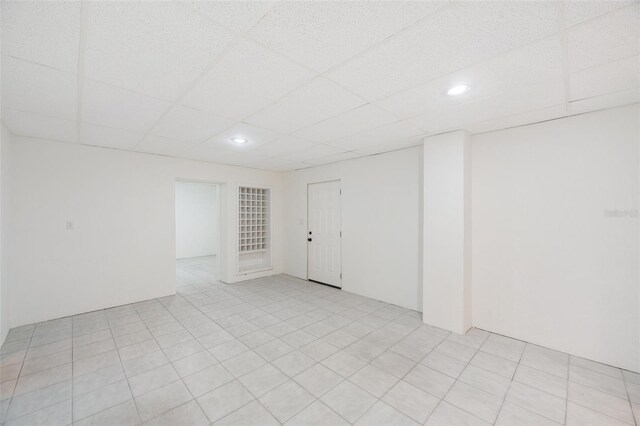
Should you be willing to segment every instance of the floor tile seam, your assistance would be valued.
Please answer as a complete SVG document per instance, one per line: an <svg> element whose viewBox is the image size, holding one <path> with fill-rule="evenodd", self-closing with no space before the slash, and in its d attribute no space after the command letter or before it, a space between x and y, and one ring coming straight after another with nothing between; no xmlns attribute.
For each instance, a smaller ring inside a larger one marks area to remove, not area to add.
<svg viewBox="0 0 640 426"><path fill-rule="evenodd" d="M377 401L381 401L386 404L383 399L400 381L404 381L404 378L418 365L420 365L421 361L425 359L425 357L436 349L434 347L431 351L421 358L421 360L417 362L416 363L411 369L400 378L397 377L392 374L387 372L389 374L390 374L398 379L382 396L378 398L377 396L373 395L372 396L377 399L376 404L377 403ZM396 354L405 358L403 354L398 354L390 349L395 345L391 345L390 347L385 349L381 354L373 358L360 368L358 369L345 379L346 380L347 380L354 385L362 389L361 387L349 380L348 379L352 377L360 371L366 367L370 365L375 368L379 368L372 364L374 360L375 360L383 353L387 351L390 351ZM440 398L428 392L424 391L425 392L434 397L440 401L438 403L444 399ZM366 411L353 422L355 424L369 409L366 410ZM355 343L363 339L366 335L356 341ZM437 345L439 346L444 340L444 339ZM363 389L363 390L371 395L369 392ZM407 415L407 417L414 419L412 417ZM414 362L411 358L410 361ZM381 328L379 328L375 330L379 330ZM405 415L407 414L403 413L401 413ZM416 327L416 329L418 328L420 327ZM375 402L374 404L371 406L375 405ZM395 411L395 407L391 407L394 408ZM380 369L383 371L385 370ZM405 338L401 339L402 340ZM435 406L434 409L435 411Z"/></svg>
<svg viewBox="0 0 640 426"><path fill-rule="evenodd" d="M597 377L601 377L613 380L622 381L620 382L625 382L624 377L622 374L622 369L617 369L621 372L620 377L614 377L608 374L585 367L578 365L569 362L569 367L573 366L589 372L589 373L597 375L595 376ZM614 367L612 368L616 368L618 367ZM570 367L569 370L570 372Z"/></svg>
<svg viewBox="0 0 640 426"><path fill-rule="evenodd" d="M596 387L578 382L579 381L572 380L569 375L567 380L569 385L571 383L591 389L607 395L624 401L625 400L630 401L630 398L625 384L623 383L624 389L625 387L625 392L626 398L622 398L619 394L615 394L601 388Z"/></svg>
<svg viewBox="0 0 640 426"><path fill-rule="evenodd" d="M626 424L630 426L634 426L636 424L635 417L633 413L632 407L630 407L631 412L632 423L628 422L599 411L592 406L589 406L579 402L571 400L567 400L567 407L569 402L573 404L592 411L597 413L600 415L613 420L619 422ZM566 423L566 417L565 419L565 425Z"/></svg>
<svg viewBox="0 0 640 426"><path fill-rule="evenodd" d="M132 399L138 416L138 420L142 423L142 418L139 411L138 405L134 396L129 380L125 371L124 370L124 365L121 358L120 353L118 349L116 349L116 354L117 354L120 365L123 371L124 379L126 382ZM113 337L113 333L110 325L109 329ZM146 328L146 323L145 326ZM115 345L115 340L114 343Z"/></svg>
<svg viewBox="0 0 640 426"><path fill-rule="evenodd" d="M636 418L633 408L633 403L631 400L631 395L629 391L629 387L627 386L627 382L623 382L625 383L625 387L627 394L627 400L628 400L631 411L631 415L635 426L640 426L638 425L638 421ZM638 385L639 387L640 390L640 385Z"/></svg>
<svg viewBox="0 0 640 426"><path fill-rule="evenodd" d="M444 402L453 406L461 410L475 418L479 420L484 421L484 420L479 418L478 416L474 414L469 412L463 408L453 404L445 400L446 397L453 387L458 380L459 379L453 377L454 381L445 394L441 398L427 391L422 391L434 397L439 400L438 402L425 421L426 422L433 414L436 410L438 406ZM447 340L448 334L447 337L443 338L440 343L425 355L416 365L423 365L422 362L441 345ZM415 368L415 366L410 370L400 379L411 385L421 390L423 390L413 385L405 380L406 376ZM472 361L473 357L471 357L466 363L465 367L462 371L468 367ZM496 421L500 411L500 409L496 417ZM449 331L449 336L451 333ZM480 350L478 349L476 353ZM485 391L479 390L483 392ZM478 388L473 387L476 389ZM474 356L475 358L475 353ZM446 376L449 377L451 376ZM386 397L386 392L385 395Z"/></svg>
<svg viewBox="0 0 640 426"><path fill-rule="evenodd" d="M517 372L520 365L526 344L525 343L525 347L521 352L515 368L511 376L509 385L506 390L503 397L499 408L497 412L494 421L491 423L495 424L500 415L501 414L508 395L513 385L516 372ZM566 424L566 400L565 403L565 420L563 424ZM532 411L524 407L520 407L528 411ZM474 356L475 358L475 353ZM498 355L493 355L496 356Z"/></svg>
<svg viewBox="0 0 640 426"><path fill-rule="evenodd" d="M213 423L213 422L209 417L206 412L200 404L198 400L193 394L184 381L184 378L180 377L178 373L179 379L183 384L191 396L192 398L200 408L210 422ZM253 396L253 394L225 367L220 360L219 360L205 348L211 355L212 356L218 361L218 363L233 379L235 381L246 390L249 394ZM227 383L225 383L213 389L211 389L204 394L199 396L198 398L199 398L208 393L225 385ZM185 300L187 304L188 303L200 312L203 313L202 311L189 302ZM240 409L252 401L248 401L247 403L242 405L242 407L238 407L238 409ZM191 332L187 330L192 336L197 342L197 339ZM174 317L172 312L168 312L175 318L177 322L178 320ZM265 406L264 408L268 410L267 411L273 415ZM258 399L254 397L254 401ZM226 417L225 415L223 418ZM164 354L164 349L163 352ZM165 356L166 358L166 353ZM172 367L173 369L173 364ZM217 421L220 419L216 420Z"/></svg>
<svg viewBox="0 0 640 426"><path fill-rule="evenodd" d="M15 396L15 395L11 398L10 403L11 403L13 399L25 396L44 389L47 388L55 386L66 381L71 381L71 379L68 379L63 381L48 385L38 389L19 395ZM58 403L53 403L55 404L48 405L44 407L41 407L24 415L18 417L22 417L26 415L31 414L41 409L46 408L47 408L56 404ZM59 403L66 401L73 398L73 394L71 397L58 402ZM4 416L9 412L9 406L8 406Z"/></svg>
<svg viewBox="0 0 640 426"><path fill-rule="evenodd" d="M68 399L61 400L56 402L52 404L41 407L39 407L35 410L19 416L10 419L6 417L7 412L8 414L8 407L5 413L5 418L4 421L12 421L21 419L34 414L38 412L39 411L44 410L63 403L70 401L72 401L72 398L66 398ZM0 422L0 426L4 423Z"/></svg>

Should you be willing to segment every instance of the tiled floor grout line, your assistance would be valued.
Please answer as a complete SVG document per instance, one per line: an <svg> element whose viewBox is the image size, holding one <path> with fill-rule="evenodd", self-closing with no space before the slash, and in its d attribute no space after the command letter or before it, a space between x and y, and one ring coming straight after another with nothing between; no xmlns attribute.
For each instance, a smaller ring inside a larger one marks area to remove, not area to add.
<svg viewBox="0 0 640 426"><path fill-rule="evenodd" d="M633 404L631 400L631 396L629 392L629 387L627 382L625 381L624 380L624 384L627 396L627 400L629 404L631 411L633 420L635 425L638 426L638 423L635 416L633 408Z"/></svg>
<svg viewBox="0 0 640 426"><path fill-rule="evenodd" d="M248 389L239 381L237 377L228 370L226 366L212 354L210 352L208 348L205 348L205 351L215 358L219 365L227 371L233 379L232 381L236 381L242 387L253 396L255 401L258 401L259 404L263 406L263 408L273 415L258 399L253 393L251 393L249 389ZM202 407L197 399L192 393L184 381L184 379L179 373L178 375L183 384L187 389L191 395L193 399L192 400L196 402L209 421L210 421L212 425L214 421L210 420L206 412ZM236 411L242 408L253 401L254 400L250 401L249 401L241 406L230 412L224 416L220 419L215 420L216 422L226 417ZM186 303L188 303L199 312L208 318L210 318L196 306L194 305L186 299L182 298ZM231 381L226 383L225 383L213 389L208 390L207 392L202 395L198 396L201 397L208 393L213 391L231 382ZM165 309L167 309L172 317L183 327L185 326L176 318L175 317L172 312L168 310L165 305ZM199 342L196 336L189 330L185 327L185 329L193 338L195 340ZM224 327L220 326L216 321L211 319L213 322L224 330ZM235 340L239 341L235 336L234 337ZM165 413L163 413L155 417L158 417ZM158 344L160 346L161 350L163 350L161 346ZM155 336L152 335L155 340ZM171 360L169 363L172 364ZM166 412L171 411L170 409ZM259 354L256 355L260 356ZM156 343L158 343L157 340ZM266 359L265 362L267 362Z"/></svg>
<svg viewBox="0 0 640 426"><path fill-rule="evenodd" d="M255 353L264 360L267 364L271 365L279 371L283 373L287 378L287 380L274 388L266 392L262 395L260 396L263 396L282 385L290 381L294 382L295 383L299 386L300 386L308 392L313 396L313 400L298 411L285 420L285 422L288 421L304 410L306 408L317 401L318 401L323 404L324 404L320 399L320 398L312 394L294 379L294 377L291 377L287 374L279 369L277 366L273 365L272 360L271 362L265 359L259 354L252 350L255 348L250 348L248 349ZM254 395L250 390L245 388L255 399L262 406L275 418L275 416L264 404L260 401L258 396ZM281 338L293 333L299 330L301 330L304 328L299 328L299 329L278 337L272 335L275 339L282 340ZM289 318L288 319L294 318L300 315L304 315L310 312L321 309L323 309L319 307L318 307L314 309ZM338 386L339 384L344 382L347 378L343 378L340 382L330 389L324 392L323 395L327 393L331 390ZM298 348L292 346L293 350L281 356L285 356L295 351L299 351L300 347L296 347ZM317 364L321 364L321 361L316 361L314 358L314 364L303 371L303 372L308 370L308 368L311 368ZM244 407L246 404L241 407L238 408L232 412L229 413L222 418L224 418L230 415L234 412ZM331 411L335 413L349 423L348 420L344 419L340 414L335 412L335 411L328 407ZM242 383L229 371L229 372L232 376L237 381L242 385ZM277 324L288 321L286 319L284 320L280 320ZM321 340L323 338L320 338L314 335L316 339L315 341ZM292 297L284 299L285 300L295 299L295 297ZM194 306L197 309L202 313L205 314L198 307ZM255 369L246 373L245 375L250 373L256 370L257 369ZM234 338L242 343L239 339L234 336ZM220 363L226 370L226 368L222 363L221 361ZM280 358L281 357L276 357L274 361ZM264 331L264 327L259 329ZM320 321L321 320L316 320L316 323ZM237 315L243 316L241 314L241 313ZM246 317L245 320L251 322L250 320L246 320ZM273 311L275 312L273 313L277 312L279 311ZM275 317L279 319L281 318L277 317ZM347 326L345 324L345 326L343 328ZM247 404L251 402L251 401L247 403ZM286 306L285 308L282 309L286 309ZM298 373L301 374L302 372ZM301 302L304 303L306 302ZM301 345L304 346L306 345ZM257 367L260 368L262 367Z"/></svg>
<svg viewBox="0 0 640 426"><path fill-rule="evenodd" d="M564 423L566 426L567 422L568 412L569 397L570 377L570 373L571 357L567 355L567 375L565 383L566 383L565 404L565 410Z"/></svg>
<svg viewBox="0 0 640 426"><path fill-rule="evenodd" d="M127 376L124 370L124 365L121 358L119 350L115 341L112 330L110 321L105 311L105 315L111 336L114 341L115 350L118 357L123 374L131 395L132 400L136 409L136 412L141 424L143 419L141 418L137 402L136 401ZM104 411L108 410L114 407L119 404L114 405L114 406L106 408ZM92 417L101 412L87 416Z"/></svg>
<svg viewBox="0 0 640 426"><path fill-rule="evenodd" d="M512 375L510 379L510 383L505 391L501 404L497 412L496 417L493 422L494 425L500 416L506 401L507 396L513 385L515 376L518 371L519 366L523 356L526 349L526 342L521 352ZM531 411L524 407L520 407L529 411ZM566 425L566 418L564 423ZM565 417L566 415L566 409L565 411ZM487 339L488 341L488 336Z"/></svg>
<svg viewBox="0 0 640 426"><path fill-rule="evenodd" d="M258 327L258 329L248 333L242 334L237 337L233 335L233 341L237 341L243 344L242 337L257 331L263 331L269 334L265 329L274 324L272 324L265 326L253 322L254 319L269 315L278 319L279 320L276 324L286 323L290 325L289 320L303 315L307 315L311 312L322 310L326 311L331 314L320 319L310 316L316 321L303 327L299 327L295 324L296 330L287 333L278 337L273 334L274 339L285 341L281 339L299 330L306 331L305 328L315 324L323 322L329 318L336 316L342 316L342 313L347 311L350 309L355 309L365 314L364 316L360 316L356 319L344 316L342 317L350 321L348 323L340 326L327 333L325 333L320 337L312 333L315 340L307 344L309 344L320 341L328 345L336 346L338 350L330 355L321 359L319 361L313 358L314 363L309 367L298 374L308 370L317 364L320 364L324 366L323 361L337 353L344 352L350 346L364 340L367 337L373 333L381 330L390 324L395 323L401 325L403 324L395 322L408 313L401 314L392 318L385 314L384 316L374 314L380 310L372 310L368 308L365 310L358 309L357 306L365 304L364 306L368 306L367 300L358 299L359 303L354 305L348 304L341 304L342 310L326 309L327 305L325 304L319 304L311 303L319 300L326 299L336 301L335 294L328 292L317 292L313 291L303 292L300 294L282 299L273 299L273 290L265 290L264 292L260 292L254 285L250 287L245 287L248 291L252 291L257 294L264 295L268 298L269 303L258 305L254 305L254 303L259 297L255 296L253 297L248 295L242 291L228 292L225 290L220 289L229 296L229 300L236 299L238 303L231 305L227 308L222 307L221 309L231 309L229 314L217 319L227 318L234 315L238 315L243 321L240 323L250 323ZM324 340L329 335L335 332L343 329L354 323L364 324L361 320L370 315L385 321L382 325L377 325L370 331L365 334L358 337L355 341L344 347L335 345ZM416 332L423 333L420 330L420 324L419 326L414 327L407 333L402 335L402 337L389 346L384 345L384 349L381 353L369 360L362 366L352 373L347 377L342 376L341 381L330 389L326 390L320 397L314 397L311 402L299 410L288 419L289 420L303 411L310 405L317 401L322 404L325 404L320 398L325 394L346 381L348 381L365 392L369 393L366 389L362 389L358 384L351 382L350 378L357 374L360 371L370 365L374 367L373 363L379 356L388 351L406 358L405 356L400 353L393 351L392 348ZM421 364L425 359L446 341L450 341L474 349L475 351L473 355L465 365L462 372L471 364L474 358L479 352L485 352L480 350L491 335L497 333L492 333L488 332L488 335L478 347L457 342L449 339L450 333L440 341L436 346L419 359L421 360L417 362L410 360L416 364L401 378L395 378L397 379L393 385L379 398L374 395L371 395L375 398L376 402L366 410L359 418L371 409L378 401L382 401L384 397L396 384L405 379L408 374L418 365L422 365L428 368L432 368L425 364ZM196 292L187 296L193 296L192 300L199 304L195 304L181 294L174 295L180 299L183 302L188 305L188 309L194 309L219 326L220 326L217 321L209 316L209 314L201 310L200 307L208 306L209 304L202 305L198 302L202 299L215 297L208 293L205 286L201 284L194 286L186 284ZM194 335L192 331L184 325L182 321L188 320L196 315L189 315L179 320L174 313L182 310L181 309L169 310L167 306L171 309L171 305L166 305L159 299L149 299L162 306L163 310L167 312L170 317L180 325L182 329L186 330L193 339L201 345L199 342L199 338ZM18 374L16 378L16 385L11 393L7 407L4 413L5 417L9 411L13 400L13 396L19 380L22 378L22 371L27 360L26 359L28 353L31 348L31 343L37 329L37 324L34 324L34 327L29 338L29 342L26 348ZM184 342L179 342L165 348L159 345L155 335L151 331L145 319L144 319L139 315L141 311L139 311L140 307L134 303L127 305L121 305L124 306L131 306L133 310L138 316L140 320L144 325L145 329L151 334L151 339L159 346L159 350L166 356L165 350L178 345ZM527 342L523 342L525 346L521 353L513 373L511 376L509 385L506 390L500 407L497 412L496 417L496 421L499 416L505 403L507 394L513 385L515 375L521 365L525 365L526 364L521 364L526 346L531 344ZM72 391L71 400L72 414L73 416L73 405L74 401L73 388L74 377L73 370L73 364L76 360L73 360L74 352L77 349L73 343L75 338L74 334L73 319L76 316L70 316L72 325L71 332L71 353L72 373L71 377ZM246 345L249 349L243 353L250 351L254 353L264 360L267 363L264 365L271 365L280 371L282 371L272 363L274 361L295 351L300 351L300 347L305 346L306 344L299 347L291 345L294 349L276 358L272 361L268 361L261 355L254 351L254 348L262 345L252 346ZM214 357L221 367L225 369L230 375L236 381L250 393L267 412L270 412L259 400L256 396L239 382L239 379L245 375L250 373L256 369L248 371L241 376L237 377L228 370L227 367ZM291 300L294 299L298 305L305 305L304 309L299 311L293 315L286 314L286 319L272 315L275 313L285 310L291 309L291 312L296 312L296 305L287 304L286 302ZM458 380L482 392L492 395L493 394L478 388L471 384L459 380L459 374L458 377L453 379L454 381L449 389L442 398L438 398L438 403L430 414L427 419L433 415L433 412L444 399ZM633 415L633 407L630 396L628 382L623 375L622 379L622 383L625 388L625 393L627 398L627 402L630 407L634 424L637 424L637 421ZM568 389L570 381L569 373L567 374L566 381L567 389L565 395L565 424L567 419L569 397L568 396ZM250 320L248 316L243 316L242 313L253 311L258 310L265 314L256 317L252 316ZM620 399L624 399L616 395L613 395L607 391L599 388L580 384L586 387ZM233 306L251 305L253 309L247 309L243 311L239 311L233 312ZM93 311L96 312L103 312L105 316L111 335L111 339L115 340L111 330L112 330L111 323L106 316L106 310ZM524 385L532 388L545 394L553 396L557 398L557 396L535 386L524 384ZM587 367L581 367L599 376L606 376L611 377L611 376L592 369ZM275 311L271 310L264 310L265 307L276 303L281 308ZM138 416L140 417L136 402L129 382L129 378L125 374L125 378L129 387L130 391L138 412ZM225 418L253 401L253 400L244 404L233 411L226 414L221 418ZM120 355L119 350L129 345L127 345L120 348L116 347L116 349L121 368L124 367ZM157 418L165 413L190 402L191 400L155 416L152 418ZM178 358L167 362L173 367L173 362L174 362L192 355L194 354L190 354L186 356ZM287 376L287 380L284 383L290 381L297 383L294 378L283 372ZM568 354L567 363L567 368L569 368L571 364L571 356ZM152 392L152 391L163 387L169 384L177 382L178 380L172 382L151 390L144 393ZM198 283L204 279L200 278L195 278L190 282L194 283ZM293 286L288 284L285 286L277 287L281 289L292 288ZM497 374L480 366L474 366L490 373ZM58 342L58 340L53 341L33 347L43 346L49 344ZM536 367L529 367L540 372L546 373L547 372ZM203 347L203 352L207 352L211 355L210 348ZM45 371L49 369L43 369L30 374L42 373L40 372ZM178 374L180 381L185 385L184 379ZM58 331L52 331L49 333L42 333L43 336L51 333L55 333ZM178 329L174 331L168 332L165 334L177 333ZM496 355L489 353L490 355L495 356L501 359L506 359ZM310 298L314 293L318 293L315 298ZM101 411L100 413L116 406L118 404ZM208 390L205 394L218 388L218 387ZM528 408L522 407L518 404L517 405L525 410L530 411ZM98 342L91 342L93 343L82 345L83 346L87 346ZM438 336L425 330L424 332L436 336ZM215 332L205 334L199 337L206 336ZM189 391L193 401L194 399L193 394ZM455 406L459 409L466 412L463 408ZM221 327L222 330L226 331L226 327ZM99 413L93 413L89 418ZM0 419L0 425L2 422L6 419ZM55 355L56 354L50 354L43 357ZM616 376L612 379L620 380ZM265 395L273 390L273 389L263 394ZM598 411L599 414L607 416L606 414L601 413ZM126 333L124 335L135 333L136 332ZM343 418L340 414L336 412L337 415ZM433 370L443 374L439 370ZM475 417L476 417L473 413L468 413ZM314 309L304 310L312 307ZM193 372L189 375L197 373L198 372ZM116 319L120 317L115 317L111 319ZM329 407L333 413L335 411ZM192 325L191 328L198 325ZM42 357L38 357L33 359L38 359ZM25 393L28 394L32 392L32 391ZM204 412L202 407L199 408ZM214 304L217 302L213 302L210 304ZM52 386L53 385L48 385L45 387ZM29 415L32 413L28 413L25 415ZM41 339L46 341L46 338ZM94 356L99 354L89 355ZM617 369L622 372L622 369ZM127 322L123 325L129 324ZM147 354L139 356L142 357ZM209 368L207 366L203 369ZM97 390L102 389L101 388L95 389ZM165 332L161 335L164 336ZM136 344L135 342L130 345ZM379 302L378 300L373 302ZM374 343L368 342L370 343L376 345ZM459 358L453 357L453 358L457 359ZM141 417L139 421L142 421ZM350 298L344 299L349 300ZM275 387L281 386L282 384ZM137 357L132 359L137 359ZM153 369L147 371L152 371ZM28 375L23 377L28 377ZM55 404L62 403L59 402ZM102 352L98 354L104 353ZM427 392L431 395L431 393ZM215 421L221 420L219 419Z"/></svg>
<svg viewBox="0 0 640 426"><path fill-rule="evenodd" d="M24 364L27 360L26 359L30 346L32 339L36 329L36 325L35 324L30 337L29 338L29 343L26 348L24 356L22 359L22 363L19 370L18 374L15 378L16 382L11 392L11 396L8 397L9 401L6 411L3 413L3 417L0 422L0 426L5 424L7 414L10 412L11 406L13 402L13 397L15 393L15 389L17 388L21 375ZM21 417L23 416L18 416L17 418Z"/></svg>

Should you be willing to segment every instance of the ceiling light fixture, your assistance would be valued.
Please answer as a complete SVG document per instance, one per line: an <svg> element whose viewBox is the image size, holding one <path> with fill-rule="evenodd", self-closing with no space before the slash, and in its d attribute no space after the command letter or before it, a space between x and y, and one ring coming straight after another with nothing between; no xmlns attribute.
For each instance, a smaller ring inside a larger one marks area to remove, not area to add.
<svg viewBox="0 0 640 426"><path fill-rule="evenodd" d="M463 94L469 91L470 87L467 85L461 84L463 85L457 85L450 88L447 92L447 94L451 96L455 96Z"/></svg>
<svg viewBox="0 0 640 426"><path fill-rule="evenodd" d="M231 139L232 142L238 144L243 144L247 143L247 140L243 138L236 137Z"/></svg>

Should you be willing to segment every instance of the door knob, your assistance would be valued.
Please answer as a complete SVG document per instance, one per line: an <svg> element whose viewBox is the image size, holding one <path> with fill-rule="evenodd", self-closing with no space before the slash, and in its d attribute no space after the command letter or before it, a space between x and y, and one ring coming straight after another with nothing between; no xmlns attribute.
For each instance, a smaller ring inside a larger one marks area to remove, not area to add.
<svg viewBox="0 0 640 426"><path fill-rule="evenodd" d="M310 237L306 239L308 240L306 241L311 242L312 240L312 238Z"/></svg>

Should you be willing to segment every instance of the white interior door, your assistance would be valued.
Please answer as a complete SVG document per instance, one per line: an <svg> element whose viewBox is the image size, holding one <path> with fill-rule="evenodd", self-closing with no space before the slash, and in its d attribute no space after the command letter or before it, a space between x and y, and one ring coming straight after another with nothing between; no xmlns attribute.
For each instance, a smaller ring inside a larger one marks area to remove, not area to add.
<svg viewBox="0 0 640 426"><path fill-rule="evenodd" d="M340 181L333 181L329 182L308 184L308 227L307 231L308 249L308 279L341 288L341 280L341 224Z"/></svg>

